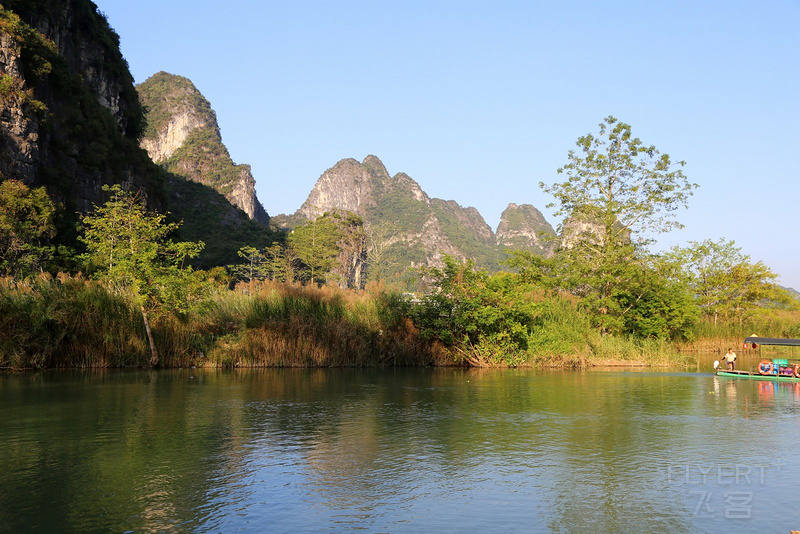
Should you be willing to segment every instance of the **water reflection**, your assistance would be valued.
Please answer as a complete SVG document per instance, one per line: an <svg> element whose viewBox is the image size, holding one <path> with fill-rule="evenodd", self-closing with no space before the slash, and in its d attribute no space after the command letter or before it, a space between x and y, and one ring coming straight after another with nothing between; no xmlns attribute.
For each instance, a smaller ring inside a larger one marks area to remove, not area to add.
<svg viewBox="0 0 800 534"><path fill-rule="evenodd" d="M800 384L722 379L709 374L635 372L570 372L431 370L284 370L249 371L133 371L90 373L51 372L0 376L0 440L4 446L0 462L0 518L8 530L100 530L149 532L357 530L424 532L432 530L619 531L750 531L758 524L800 526L800 515L792 504L791 483L800 472L793 450L800 398ZM696 474L736 465L753 473L764 463L783 466L760 485L698 479ZM750 520L726 518L725 489L750 494ZM785 503L787 512L778 520L770 510Z"/></svg>

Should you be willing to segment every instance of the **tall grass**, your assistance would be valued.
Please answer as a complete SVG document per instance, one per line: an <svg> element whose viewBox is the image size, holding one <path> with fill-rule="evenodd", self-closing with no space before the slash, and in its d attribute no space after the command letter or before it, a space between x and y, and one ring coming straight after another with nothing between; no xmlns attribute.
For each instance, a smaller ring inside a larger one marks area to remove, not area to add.
<svg viewBox="0 0 800 534"><path fill-rule="evenodd" d="M233 289L219 288L198 307L182 318L166 314L151 321L162 366L251 367L383 366L474 365L474 356L422 338L410 318L410 304L398 295L377 288L373 291L348 291L330 287L301 286L266 281ZM149 350L140 312L131 298L110 292L102 284L78 276L60 275L56 278L45 275L29 281L0 280L0 368L71 367L75 368L148 366ZM493 352L481 361L489 365L574 367L605 364L655 364L679 361L673 345L665 342L600 335L569 298L559 298L546 305L530 331L528 349L514 353ZM767 323L742 326L744 332L780 336L793 332L792 316L773 318L781 328L767 328ZM700 332L706 336L724 331L718 330ZM542 296L525 295L537 302Z"/></svg>
<svg viewBox="0 0 800 534"><path fill-rule="evenodd" d="M136 308L122 297L113 295L98 283L78 277L62 275L56 280L45 274L33 280L17 282L7 278L0 281L0 367L97 367L138 365L147 361L147 349L141 317Z"/></svg>
<svg viewBox="0 0 800 534"><path fill-rule="evenodd" d="M288 367L331 366L433 365L453 364L454 360L443 347L420 339L417 330L398 307L398 302L383 293L351 292L326 287L320 288L265 282L232 290L219 289L199 307L184 317L166 315L153 319L152 325L161 365L167 367L202 366L229 367L278 366ZM70 367L74 368L148 366L149 354L141 314L132 299L112 293L99 283L76 276L60 275L57 279L45 275L29 281L0 280L0 368Z"/></svg>
<svg viewBox="0 0 800 534"><path fill-rule="evenodd" d="M442 364L446 359L441 349L419 339L417 331L408 320L392 312L391 303L381 296L364 292L343 291L337 288L290 285L263 281L256 288L240 287L236 291L219 294L215 300L218 316L228 314L226 318L234 327L211 349L209 363L218 366L269 366L292 367L327 366L419 365ZM242 291L251 291L253 295L242 304ZM236 309L237 317L229 313L231 309Z"/></svg>
<svg viewBox="0 0 800 534"><path fill-rule="evenodd" d="M742 319L723 319L716 321L710 318L706 318L695 325L692 331L691 341L678 344L677 348L681 351L690 352L726 352L728 348L739 348L745 338L753 335L776 338L800 338L800 313L796 310L768 309L760 309L757 313Z"/></svg>

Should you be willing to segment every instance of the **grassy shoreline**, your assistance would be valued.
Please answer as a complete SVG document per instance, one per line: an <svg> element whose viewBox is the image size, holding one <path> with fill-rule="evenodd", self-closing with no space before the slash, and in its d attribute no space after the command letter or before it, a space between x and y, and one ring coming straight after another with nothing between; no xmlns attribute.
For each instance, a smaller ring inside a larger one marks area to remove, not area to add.
<svg viewBox="0 0 800 534"><path fill-rule="evenodd" d="M596 366L691 366L696 361L694 347L735 346L732 335L676 345L668 341L602 336L578 319L566 304L537 326L537 344L524 352L477 362L463 350L423 336L409 316L409 303L398 294L378 289L371 291L348 291L332 288L264 282L234 289L218 288L196 308L183 316L164 315L154 320L154 336L161 358L158 366L167 368L194 367L226 368L247 367L342 367L457 366L582 368ZM130 298L110 292L101 284L77 275L42 276L28 281L0 280L0 369L148 367L150 357L140 313Z"/></svg>

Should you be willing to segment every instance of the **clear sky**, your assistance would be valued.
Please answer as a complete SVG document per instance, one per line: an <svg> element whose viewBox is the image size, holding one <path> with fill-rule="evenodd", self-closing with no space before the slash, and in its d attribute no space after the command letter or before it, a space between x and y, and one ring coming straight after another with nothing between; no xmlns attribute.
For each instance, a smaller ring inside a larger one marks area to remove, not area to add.
<svg viewBox="0 0 800 534"><path fill-rule="evenodd" d="M160 70L189 77L215 108L224 140L235 162L251 164L260 200L271 215L296 211L320 175L341 159L376 154L393 174L402 171L414 178L429 195L476 207L494 229L508 202L534 204L557 226L546 205L553 200L538 187L540 181L552 184L579 136L592 132L607 114L632 125L634 135L687 164L683 172L700 186L678 218L687 227L658 239L660 248L705 239L728 239L781 275L780 283L800 289L800 34L800 0L640 1L410 1L316 1L94 0L121 37L122 51L138 84Z"/></svg>

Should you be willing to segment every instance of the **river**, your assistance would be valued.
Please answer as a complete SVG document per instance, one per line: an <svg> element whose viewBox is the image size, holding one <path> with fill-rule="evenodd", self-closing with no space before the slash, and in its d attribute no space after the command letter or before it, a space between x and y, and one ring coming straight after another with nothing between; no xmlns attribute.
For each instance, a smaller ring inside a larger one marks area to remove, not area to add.
<svg viewBox="0 0 800 534"><path fill-rule="evenodd" d="M800 457L796 452L800 410L800 384L716 378L704 368L699 372L600 370L576 371L439 369L189 370L40 371L0 375L0 532L623 532L787 532L800 528L800 508L797 504Z"/></svg>

